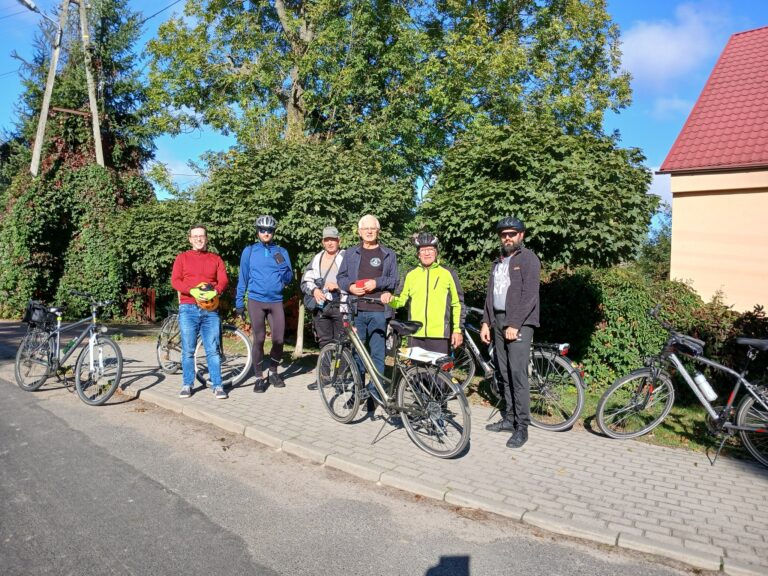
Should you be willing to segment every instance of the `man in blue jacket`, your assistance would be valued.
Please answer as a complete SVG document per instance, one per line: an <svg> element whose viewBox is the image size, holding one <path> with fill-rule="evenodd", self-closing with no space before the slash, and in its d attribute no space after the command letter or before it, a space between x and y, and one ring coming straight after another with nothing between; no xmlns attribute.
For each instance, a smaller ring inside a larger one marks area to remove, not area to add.
<svg viewBox="0 0 768 576"><path fill-rule="evenodd" d="M256 380L253 392L264 393L270 384L277 389L286 386L278 371L278 367L282 357L285 331L285 318L283 306L283 290L293 277L289 255L285 249L275 244L273 240L277 222L272 216L264 215L257 218L255 225L260 241L245 248L241 256L239 276L235 301L237 314L244 318L244 297L247 291L248 308L253 336L253 369ZM270 355L269 378L263 378L264 345L266 338L266 322L268 318L270 324L272 345Z"/></svg>
<svg viewBox="0 0 768 576"><path fill-rule="evenodd" d="M392 292L397 288L399 277L396 253L379 242L380 223L374 215L366 215L359 220L358 231L361 241L357 246L347 249L337 277L338 285L344 290L355 296L379 297L386 291ZM384 374L385 344L387 321L393 314L391 308L381 303L360 301L357 306L358 313L354 324L359 337L368 347L375 367L380 373ZM362 374L365 372L362 363L358 357L357 362ZM374 405L369 400L368 410L373 411Z"/></svg>

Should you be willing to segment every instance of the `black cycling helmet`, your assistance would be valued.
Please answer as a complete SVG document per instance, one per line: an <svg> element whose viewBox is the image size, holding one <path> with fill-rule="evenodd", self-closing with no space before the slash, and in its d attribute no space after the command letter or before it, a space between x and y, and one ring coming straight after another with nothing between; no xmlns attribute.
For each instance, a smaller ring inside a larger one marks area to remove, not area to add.
<svg viewBox="0 0 768 576"><path fill-rule="evenodd" d="M525 224L518 218L511 216L506 216L497 222L496 228L497 232L504 230L512 229L521 232L525 232L526 230Z"/></svg>
<svg viewBox="0 0 768 576"><path fill-rule="evenodd" d="M269 215L260 215L256 220L254 226L258 229L266 229L274 231L277 226L277 222L273 216Z"/></svg>
<svg viewBox="0 0 768 576"><path fill-rule="evenodd" d="M420 232L416 237L414 241L417 251L422 247L433 247L437 250L439 250L439 242L437 237L432 234L428 232Z"/></svg>

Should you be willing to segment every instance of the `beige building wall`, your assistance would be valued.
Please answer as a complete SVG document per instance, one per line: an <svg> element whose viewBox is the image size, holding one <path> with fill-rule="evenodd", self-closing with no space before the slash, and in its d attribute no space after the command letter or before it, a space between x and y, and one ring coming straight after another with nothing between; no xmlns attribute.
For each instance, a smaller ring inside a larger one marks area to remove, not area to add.
<svg viewBox="0 0 768 576"><path fill-rule="evenodd" d="M750 310L758 303L768 308L768 169L751 171L689 175L672 175L671 182L673 197L672 215L671 278L689 282L706 302L720 289L724 294L724 301L738 311Z"/></svg>

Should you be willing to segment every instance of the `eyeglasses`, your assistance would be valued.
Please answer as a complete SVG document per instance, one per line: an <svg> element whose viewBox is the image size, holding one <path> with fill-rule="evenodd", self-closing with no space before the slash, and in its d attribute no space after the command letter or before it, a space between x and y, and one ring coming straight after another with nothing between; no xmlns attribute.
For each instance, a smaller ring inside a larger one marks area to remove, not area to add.
<svg viewBox="0 0 768 576"><path fill-rule="evenodd" d="M273 234L274 232L274 230L273 229L263 228L259 228L258 231L258 233L265 234Z"/></svg>
<svg viewBox="0 0 768 576"><path fill-rule="evenodd" d="M434 253L437 251L436 248L432 247L420 247L419 250L420 253Z"/></svg>
<svg viewBox="0 0 768 576"><path fill-rule="evenodd" d="M193 239L204 239L208 236L204 235L190 235L190 238Z"/></svg>
<svg viewBox="0 0 768 576"><path fill-rule="evenodd" d="M379 230L375 227L362 227L358 229L361 231L365 231L367 232Z"/></svg>
<svg viewBox="0 0 768 576"><path fill-rule="evenodd" d="M499 234L501 238L514 238L521 233L518 231L504 231L506 232L502 232Z"/></svg>

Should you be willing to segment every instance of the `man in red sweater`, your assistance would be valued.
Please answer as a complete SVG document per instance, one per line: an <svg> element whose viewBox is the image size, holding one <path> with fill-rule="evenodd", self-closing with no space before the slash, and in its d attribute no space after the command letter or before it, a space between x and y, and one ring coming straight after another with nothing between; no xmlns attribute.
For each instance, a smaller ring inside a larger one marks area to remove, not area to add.
<svg viewBox="0 0 768 576"><path fill-rule="evenodd" d="M207 229L201 225L196 225L189 229L189 239L192 249L178 255L173 266L171 282L173 287L180 294L179 321L182 343L182 386L179 396L183 398L190 397L195 376L194 353L198 337L201 337L206 353L210 379L215 397L221 399L227 398L227 394L223 388L221 376L220 343L220 323L218 311L213 301L227 289L228 281L224 263L220 256L207 251Z"/></svg>

